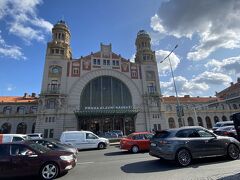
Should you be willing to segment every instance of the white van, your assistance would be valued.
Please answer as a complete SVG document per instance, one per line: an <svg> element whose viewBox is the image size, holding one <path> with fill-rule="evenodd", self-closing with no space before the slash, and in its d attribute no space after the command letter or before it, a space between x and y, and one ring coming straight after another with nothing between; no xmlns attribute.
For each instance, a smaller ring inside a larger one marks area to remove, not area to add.
<svg viewBox="0 0 240 180"><path fill-rule="evenodd" d="M234 125L233 121L220 121L222 122L218 122L213 126L212 130L214 131L218 129L219 128L227 126L234 126Z"/></svg>
<svg viewBox="0 0 240 180"><path fill-rule="evenodd" d="M4 143L13 142L19 141L23 141L27 139L28 139L27 135L21 134L0 134L0 144Z"/></svg>
<svg viewBox="0 0 240 180"><path fill-rule="evenodd" d="M101 149L106 148L109 144L109 140L105 138L101 138L94 134L93 132L89 131L66 131L62 133L60 139L61 143L71 145L78 149L85 149L96 148Z"/></svg>

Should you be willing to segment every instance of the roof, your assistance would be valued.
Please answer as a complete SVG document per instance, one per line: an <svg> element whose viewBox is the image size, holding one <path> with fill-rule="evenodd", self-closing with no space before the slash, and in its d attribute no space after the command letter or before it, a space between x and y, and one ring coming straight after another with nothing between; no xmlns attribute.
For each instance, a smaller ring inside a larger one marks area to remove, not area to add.
<svg viewBox="0 0 240 180"><path fill-rule="evenodd" d="M146 131L142 132L135 132L131 133L132 135L143 134L153 134L153 133Z"/></svg>
<svg viewBox="0 0 240 180"><path fill-rule="evenodd" d="M38 98L36 97L29 96L25 97L19 96L0 96L0 103L24 103L33 102L37 102Z"/></svg>
<svg viewBox="0 0 240 180"><path fill-rule="evenodd" d="M179 101L182 103L209 103L214 101L218 101L222 99L215 97L195 97L185 96L183 97L178 97ZM170 102L168 103L174 102L174 104L177 100L178 99L174 96L171 96L167 97L163 97L161 98L165 101L163 102Z"/></svg>

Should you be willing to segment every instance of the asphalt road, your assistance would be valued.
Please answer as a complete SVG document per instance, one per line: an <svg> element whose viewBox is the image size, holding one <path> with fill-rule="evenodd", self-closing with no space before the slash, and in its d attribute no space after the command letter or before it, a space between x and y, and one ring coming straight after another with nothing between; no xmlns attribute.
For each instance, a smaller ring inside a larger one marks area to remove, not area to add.
<svg viewBox="0 0 240 180"><path fill-rule="evenodd" d="M196 180L202 180L209 179L213 180L217 179L222 180L231 180L240 179L240 160L232 161L226 160L226 158L212 158L197 160L194 161L192 165L186 168L181 168L170 162L161 161L158 159L150 156L147 152L143 153L135 154L128 153L127 151L123 151L116 147L110 147L104 150L88 150L80 151L78 155L78 159L77 166L66 174L58 178L63 180L75 180L79 179L84 180L135 180L133 179L142 180L154 180L159 179L168 180L189 180L187 179Z"/></svg>

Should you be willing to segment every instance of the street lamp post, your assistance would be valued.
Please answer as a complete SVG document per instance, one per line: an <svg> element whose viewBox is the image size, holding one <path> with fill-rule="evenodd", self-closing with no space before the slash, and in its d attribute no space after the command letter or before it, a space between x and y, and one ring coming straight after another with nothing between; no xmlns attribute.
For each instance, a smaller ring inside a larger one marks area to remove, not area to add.
<svg viewBox="0 0 240 180"><path fill-rule="evenodd" d="M168 60L170 65L171 73L173 80L174 87L177 101L177 114L179 117L181 121L183 126L185 126L184 120L182 118L183 114L182 113L183 110L180 104L180 102L178 96L176 85L174 76L172 68L171 59L170 61L170 56L173 52L178 46L177 44L168 55L161 61L159 62L161 63L165 61L167 58Z"/></svg>

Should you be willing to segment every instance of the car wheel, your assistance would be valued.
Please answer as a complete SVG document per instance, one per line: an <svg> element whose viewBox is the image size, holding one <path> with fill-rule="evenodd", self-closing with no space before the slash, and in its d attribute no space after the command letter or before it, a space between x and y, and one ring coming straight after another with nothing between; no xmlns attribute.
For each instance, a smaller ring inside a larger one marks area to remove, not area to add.
<svg viewBox="0 0 240 180"><path fill-rule="evenodd" d="M232 160L235 160L239 158L239 152L240 154L239 149L235 144L231 144L228 146L227 153L228 157Z"/></svg>
<svg viewBox="0 0 240 180"><path fill-rule="evenodd" d="M59 170L58 166L54 163L49 163L45 164L41 169L41 173L40 174L42 179L46 180L50 180L53 179L58 176Z"/></svg>
<svg viewBox="0 0 240 180"><path fill-rule="evenodd" d="M176 155L176 160L179 165L184 167L189 165L191 163L192 159L190 152L186 149L182 149L178 151Z"/></svg>
<svg viewBox="0 0 240 180"><path fill-rule="evenodd" d="M134 145L131 149L132 153L138 153L139 151L139 147L135 145L135 147Z"/></svg>
<svg viewBox="0 0 240 180"><path fill-rule="evenodd" d="M103 143L99 143L98 145L98 149L104 149L105 148L105 144Z"/></svg>

